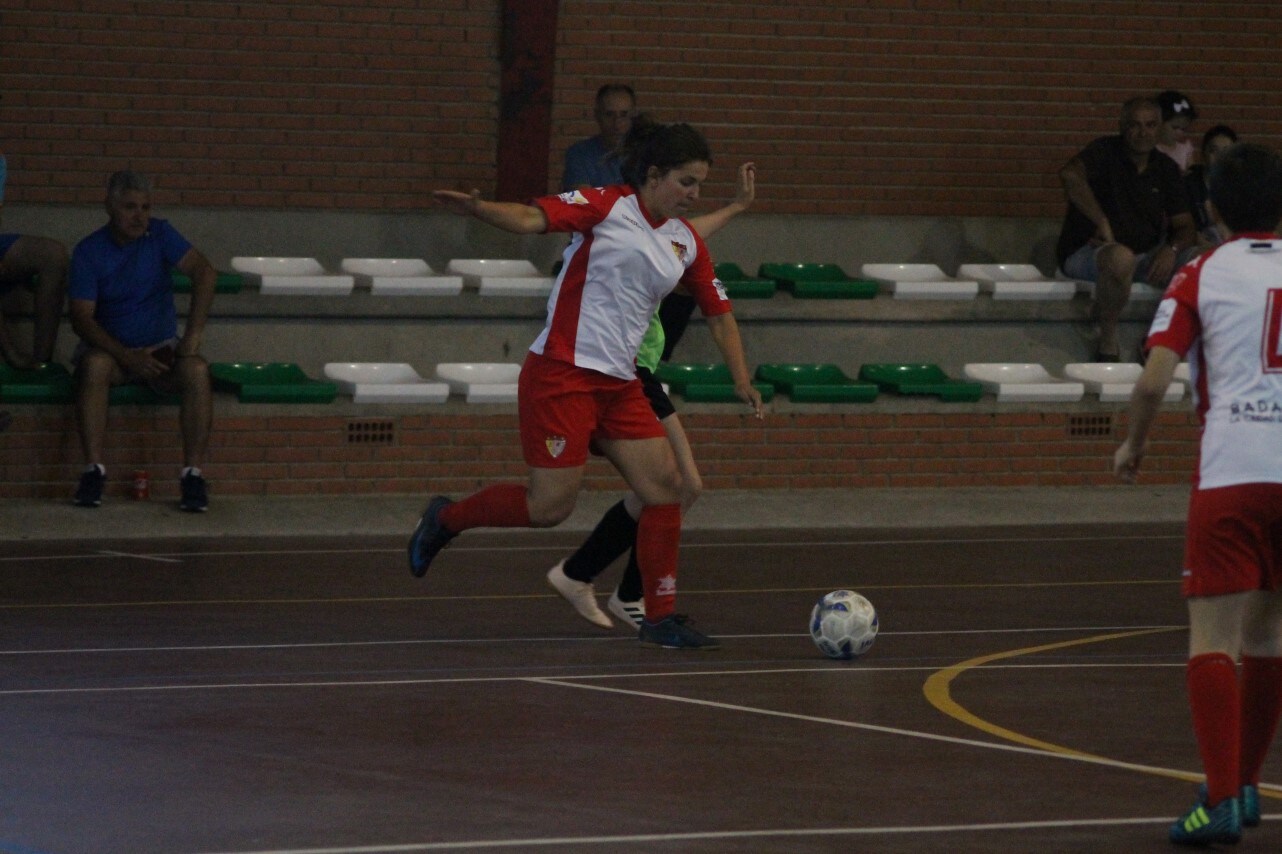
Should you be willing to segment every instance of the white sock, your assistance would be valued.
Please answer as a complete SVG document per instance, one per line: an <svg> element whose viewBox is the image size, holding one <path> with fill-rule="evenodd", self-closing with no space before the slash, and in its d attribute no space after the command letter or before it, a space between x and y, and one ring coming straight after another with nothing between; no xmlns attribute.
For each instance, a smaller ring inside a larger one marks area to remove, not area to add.
<svg viewBox="0 0 1282 854"><path fill-rule="evenodd" d="M196 476L201 476L202 471L200 468L188 466L182 469L180 477L185 477L189 474Z"/></svg>

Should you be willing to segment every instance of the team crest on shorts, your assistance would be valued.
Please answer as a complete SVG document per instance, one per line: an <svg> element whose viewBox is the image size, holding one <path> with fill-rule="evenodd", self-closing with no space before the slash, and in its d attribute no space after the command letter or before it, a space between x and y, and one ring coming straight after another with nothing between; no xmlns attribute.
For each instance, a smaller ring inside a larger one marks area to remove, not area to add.
<svg viewBox="0 0 1282 854"><path fill-rule="evenodd" d="M565 437L561 436L550 436L545 439L545 445L549 454L553 459L557 458L562 454L566 447L567 441Z"/></svg>
<svg viewBox="0 0 1282 854"><path fill-rule="evenodd" d="M684 264L688 253L688 248L685 244L674 241L670 241L673 252L679 261Z"/></svg>

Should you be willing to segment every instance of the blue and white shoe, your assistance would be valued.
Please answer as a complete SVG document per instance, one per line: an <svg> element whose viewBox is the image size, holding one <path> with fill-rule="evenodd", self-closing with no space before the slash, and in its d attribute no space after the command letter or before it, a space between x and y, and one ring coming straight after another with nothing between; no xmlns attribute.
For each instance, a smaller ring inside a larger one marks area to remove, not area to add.
<svg viewBox="0 0 1282 854"><path fill-rule="evenodd" d="M689 625L688 616L673 614L657 622L643 620L639 630L639 641L644 644L677 649L690 649L715 650L720 648L719 641L700 632Z"/></svg>
<svg viewBox="0 0 1282 854"><path fill-rule="evenodd" d="M414 577L424 577L435 556L457 535L443 527L439 521L439 514L446 507L453 503L448 497L437 496L430 500L419 522L408 543L408 555L411 572Z"/></svg>

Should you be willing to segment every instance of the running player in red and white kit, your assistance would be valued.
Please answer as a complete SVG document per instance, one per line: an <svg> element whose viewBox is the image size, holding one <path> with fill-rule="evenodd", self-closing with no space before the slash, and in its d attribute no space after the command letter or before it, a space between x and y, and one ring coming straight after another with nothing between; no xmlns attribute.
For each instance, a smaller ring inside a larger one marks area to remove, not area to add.
<svg viewBox="0 0 1282 854"><path fill-rule="evenodd" d="M524 204L481 201L478 193L435 192L436 200L449 209L515 233L573 232L549 301L546 327L529 348L518 385L522 448L529 471L528 484L495 484L455 503L440 495L431 500L408 545L411 572L422 577L437 553L457 534L474 527L551 527L565 520L574 508L591 446L614 465L644 504L638 522L637 547L647 613L638 634L642 642L673 648L712 649L719 645L675 613L677 558L681 525L681 479L665 431L645 397L634 366L639 344L661 299L679 286L697 301L734 380L738 396L761 417L762 401L752 383L737 327L703 241L683 218L697 200L712 158L705 139L687 124L659 125L638 116L622 146L624 185L576 190Z"/></svg>
<svg viewBox="0 0 1282 854"><path fill-rule="evenodd" d="M1187 354L1202 431L1199 462L1188 511L1182 591L1188 602L1190 643L1186 680L1195 734L1207 781L1196 805L1169 828L1171 842L1193 845L1238 842L1242 827L1259 823L1259 775L1282 711L1282 427L1282 242L1277 233L1282 216L1282 158L1263 146L1237 145L1226 151L1212 168L1208 195L1222 222L1236 236L1183 268L1170 283L1147 337L1150 356L1130 402L1128 436L1114 455L1114 473L1128 481L1134 480L1144 455L1148 435L1178 361Z"/></svg>

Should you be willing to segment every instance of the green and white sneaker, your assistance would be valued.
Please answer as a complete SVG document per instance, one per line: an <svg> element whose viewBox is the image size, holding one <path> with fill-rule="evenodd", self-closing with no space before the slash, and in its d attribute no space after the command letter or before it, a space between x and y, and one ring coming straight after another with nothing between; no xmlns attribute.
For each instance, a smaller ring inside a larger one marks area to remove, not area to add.
<svg viewBox="0 0 1282 854"><path fill-rule="evenodd" d="M1240 841L1242 834L1241 806L1237 797L1228 797L1212 808L1202 803L1195 804L1187 813L1172 824L1169 830L1169 840L1175 844L1193 846L1200 846L1218 843L1234 844Z"/></svg>

